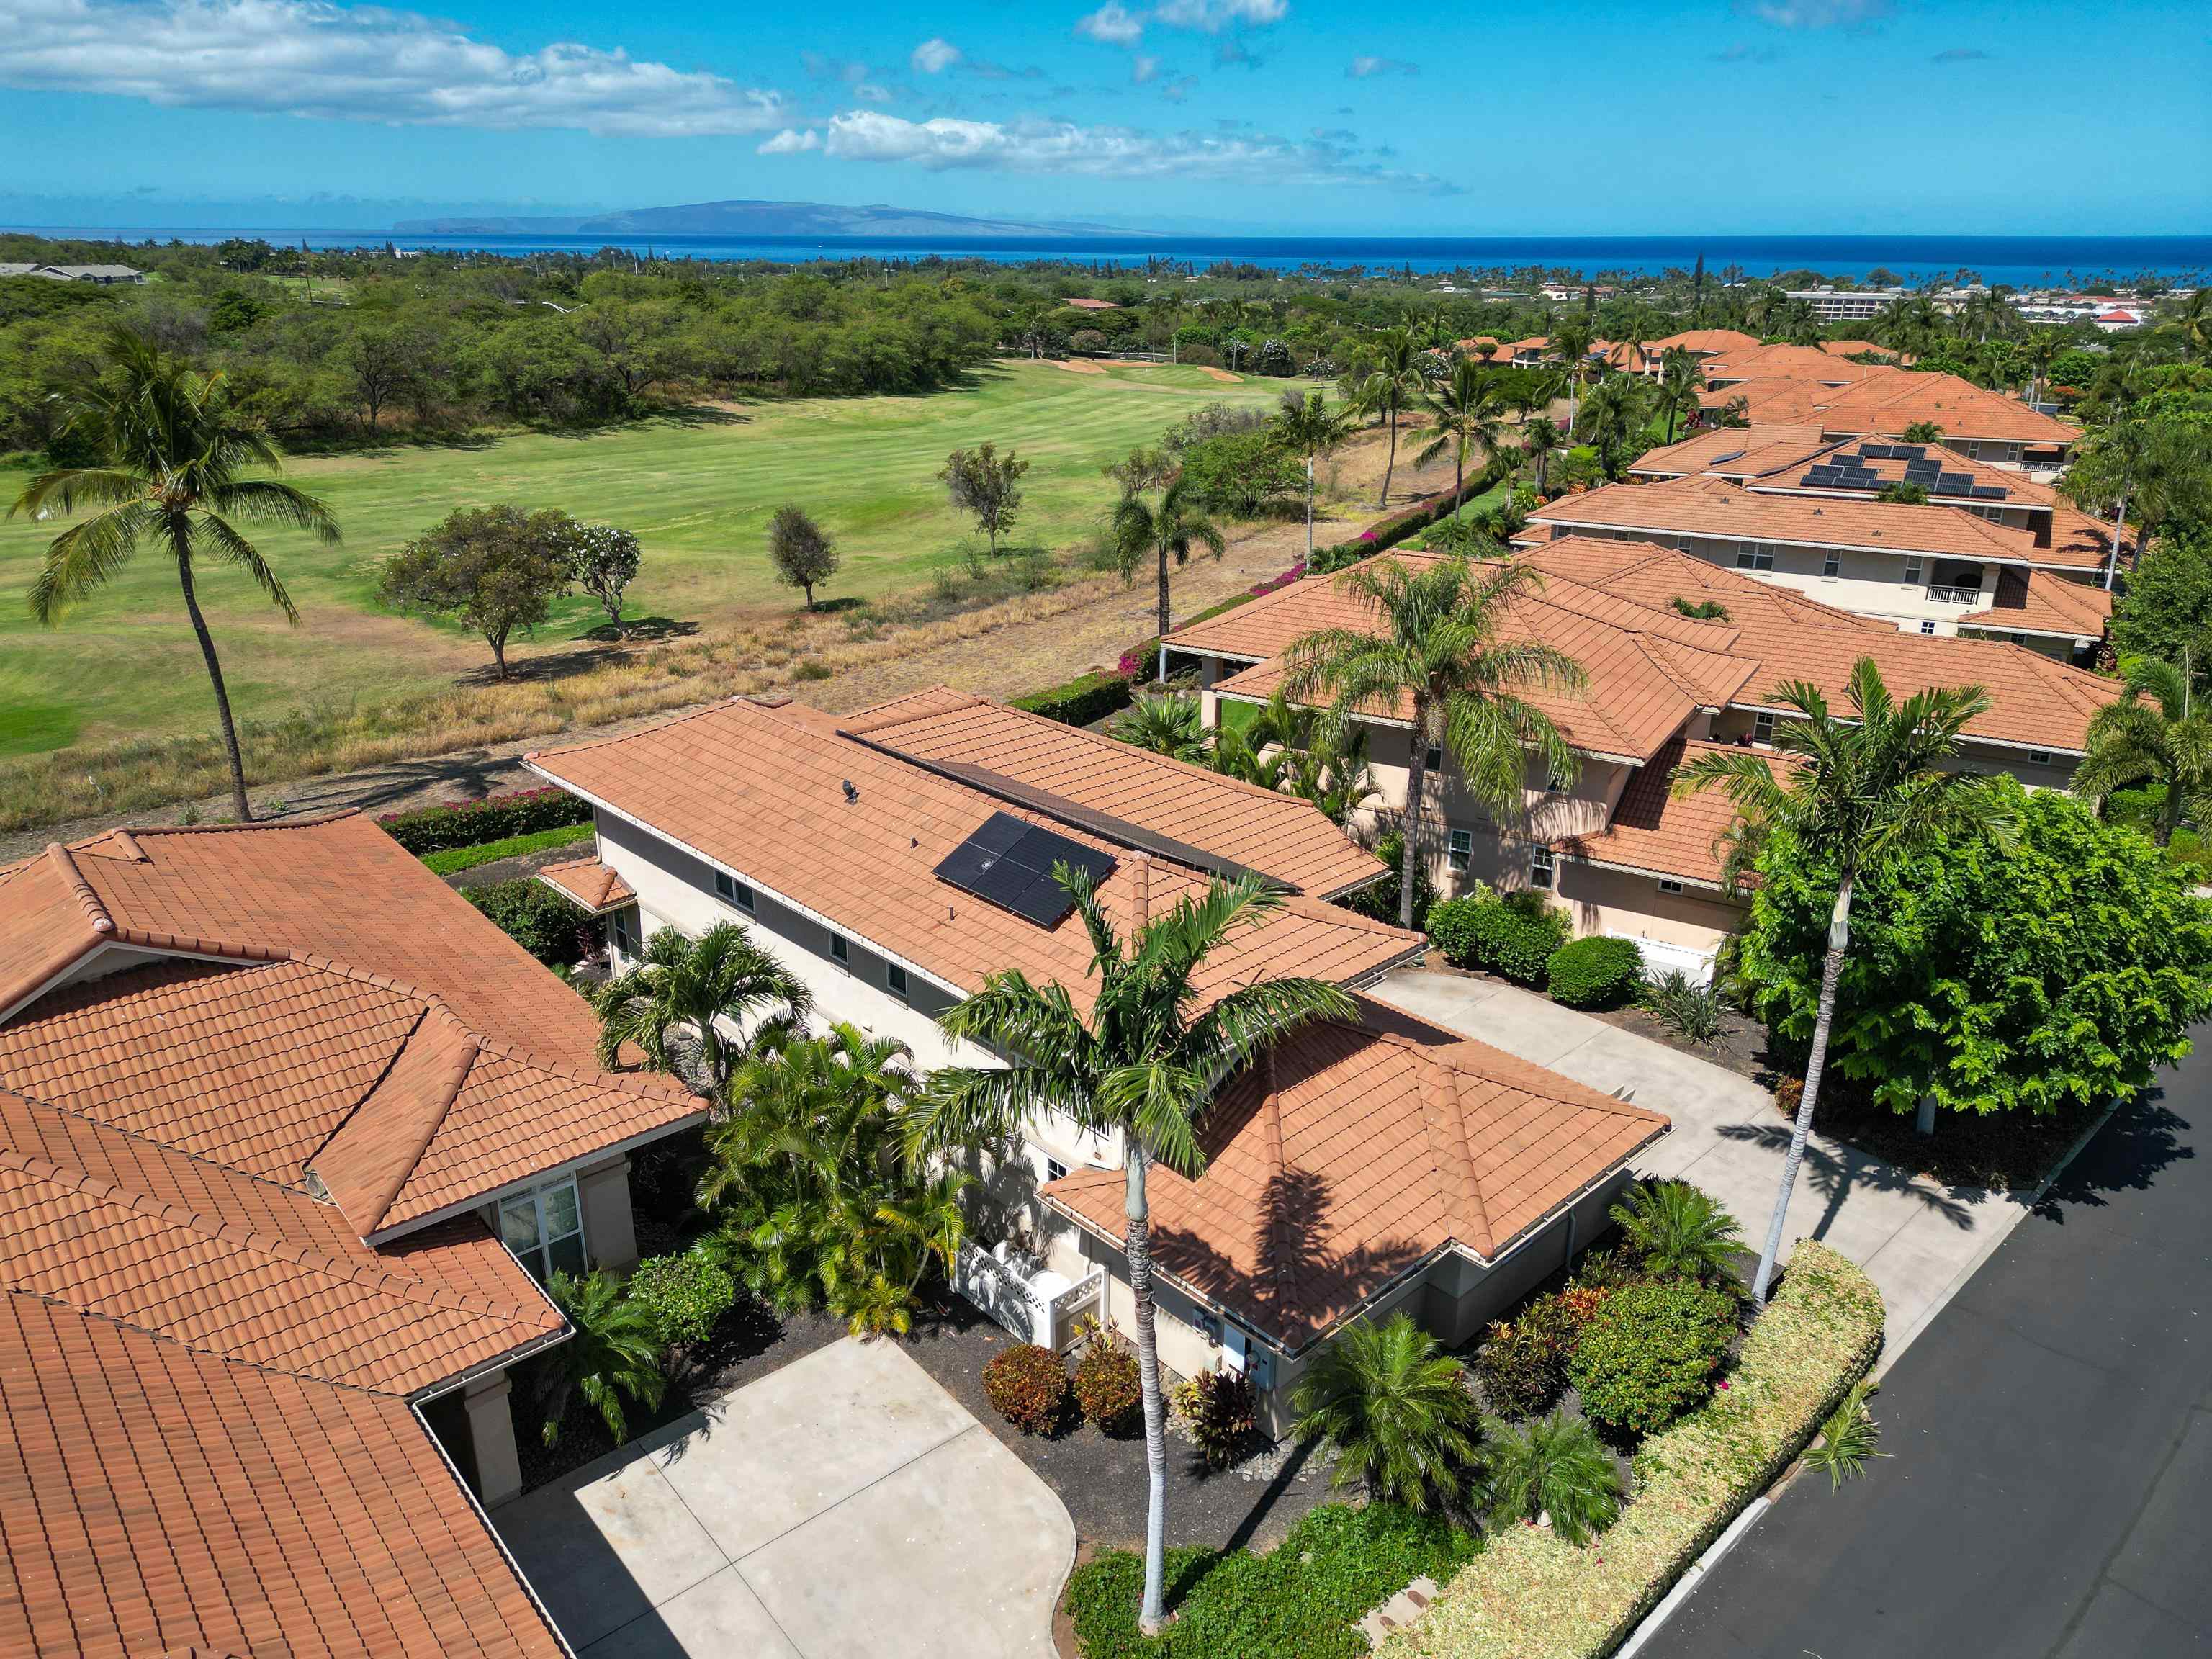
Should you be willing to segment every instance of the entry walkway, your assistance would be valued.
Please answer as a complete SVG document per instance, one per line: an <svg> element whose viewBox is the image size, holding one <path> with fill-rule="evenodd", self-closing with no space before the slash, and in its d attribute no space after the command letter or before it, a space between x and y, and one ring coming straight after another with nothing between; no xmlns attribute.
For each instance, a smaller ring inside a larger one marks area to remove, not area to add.
<svg viewBox="0 0 2212 1659"><path fill-rule="evenodd" d="M844 1340L807 1356L560 1481L493 1511L492 1523L581 1659L878 1659L891 1654L982 1659L1054 1659L1052 1608L1075 1553L1074 1525L1054 1492L893 1342Z"/></svg>
<svg viewBox="0 0 2212 1659"><path fill-rule="evenodd" d="M1639 1174L1688 1180L1720 1200L1740 1221L1752 1249L1763 1243L1791 1128L1766 1090L1732 1072L1515 988L1430 969L1409 969L1388 976L1372 993L1378 999L1605 1091L1668 1114L1674 1128L1639 1158ZM1784 1254L1801 1237L1816 1237L1864 1267L1884 1296L1888 1315L1884 1365L1894 1358L2026 1212L2026 1206L2008 1194L1951 1187L1906 1175L1877 1158L1818 1135L1809 1143L1791 1202Z"/></svg>

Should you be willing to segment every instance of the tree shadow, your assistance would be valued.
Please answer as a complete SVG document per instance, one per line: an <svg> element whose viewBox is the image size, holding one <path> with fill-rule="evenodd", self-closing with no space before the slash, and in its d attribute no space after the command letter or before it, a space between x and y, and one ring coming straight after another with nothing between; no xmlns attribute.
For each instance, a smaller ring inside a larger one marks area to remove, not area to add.
<svg viewBox="0 0 2212 1659"><path fill-rule="evenodd" d="M808 614L821 616L832 616L866 608L869 602L866 598L856 596L842 596L818 600L808 611Z"/></svg>
<svg viewBox="0 0 2212 1659"><path fill-rule="evenodd" d="M628 618L619 629L612 623L602 622L569 637L604 643L653 643L696 635L702 630L700 623L660 617Z"/></svg>
<svg viewBox="0 0 2212 1659"><path fill-rule="evenodd" d="M1977 1206L1957 1196L1952 1190L1921 1184L1909 1173L1854 1148L1835 1149L1808 1139L1802 1166L1813 1188L1823 1201L1822 1214L1808 1236L1822 1240L1832 1228L1847 1200L1855 1193L1887 1193L1908 1195L1961 1231L1972 1226ZM1784 1157L1793 1133L1788 1124L1753 1122L1723 1125L1717 1133L1724 1139L1756 1146ZM2000 1195L1984 1194L1983 1202L1995 1202Z"/></svg>
<svg viewBox="0 0 2212 1659"><path fill-rule="evenodd" d="M688 402L657 406L641 414L640 419L662 420L684 428L708 428L751 423L753 417L750 413L713 404Z"/></svg>
<svg viewBox="0 0 2212 1659"><path fill-rule="evenodd" d="M2063 1225L2069 1207L2105 1207L2111 1192L2147 1190L2158 1175L2172 1164L2195 1158L2194 1146L2183 1144L2180 1135L2192 1126L2164 1103L2164 1090L2154 1089L2114 1114L2052 1182L2047 1192L2033 1206L2032 1214Z"/></svg>

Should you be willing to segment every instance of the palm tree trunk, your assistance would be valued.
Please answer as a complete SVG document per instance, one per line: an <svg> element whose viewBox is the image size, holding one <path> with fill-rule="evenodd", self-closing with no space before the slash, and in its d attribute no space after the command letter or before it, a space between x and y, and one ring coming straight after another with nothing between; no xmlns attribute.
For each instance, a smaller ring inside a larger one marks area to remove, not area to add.
<svg viewBox="0 0 2212 1659"><path fill-rule="evenodd" d="M1455 524L1460 521L1463 507L1464 465L1466 456L1466 443L1462 440L1455 450L1455 504L1452 516Z"/></svg>
<svg viewBox="0 0 2212 1659"><path fill-rule="evenodd" d="M1413 731L1401 848L1400 926L1410 930L1413 927L1414 893L1419 861L1428 742L1428 710L1423 702L1417 702Z"/></svg>
<svg viewBox="0 0 2212 1659"><path fill-rule="evenodd" d="M2168 847L2182 813L2184 790L2181 777L2177 771L2169 775L2166 781L2166 798L2160 810L2156 835L2157 844L2163 848Z"/></svg>
<svg viewBox="0 0 2212 1659"><path fill-rule="evenodd" d="M1164 1584L1166 1458L1164 1408L1157 1346L1155 1310L1152 1295L1146 1170L1149 1159L1142 1147L1133 1141L1128 1147L1125 1170L1126 1255L1129 1271L1146 1449L1148 1504L1143 1592L1139 1622L1144 1635L1155 1635L1164 1623Z"/></svg>
<svg viewBox="0 0 2212 1659"><path fill-rule="evenodd" d="M1389 408L1389 453L1379 506L1387 509L1390 485L1395 471L1395 458L1398 431L1397 409L1395 403Z"/></svg>
<svg viewBox="0 0 2212 1659"><path fill-rule="evenodd" d="M1832 1030L1840 975L1848 947L1853 878L1848 872L1842 878L1833 908L1808 1072L1776 1201L1752 1291L1754 1305L1763 1310L1783 1239L1786 1215L1813 1123Z"/></svg>
<svg viewBox="0 0 2212 1659"><path fill-rule="evenodd" d="M1170 553L1164 545L1158 552L1157 601L1158 622L1158 635L1164 639L1170 630Z"/></svg>
<svg viewBox="0 0 2212 1659"><path fill-rule="evenodd" d="M1313 535L1314 525L1315 473L1315 457L1310 453L1306 459L1306 482L1305 543L1306 563L1310 566L1314 550Z"/></svg>
<svg viewBox="0 0 2212 1659"><path fill-rule="evenodd" d="M242 767L242 757L222 673L214 642L198 600L190 558L179 532L173 532L177 542L177 567L185 608L202 653L215 697L221 735L225 748L230 777L235 820L242 823L253 821Z"/></svg>

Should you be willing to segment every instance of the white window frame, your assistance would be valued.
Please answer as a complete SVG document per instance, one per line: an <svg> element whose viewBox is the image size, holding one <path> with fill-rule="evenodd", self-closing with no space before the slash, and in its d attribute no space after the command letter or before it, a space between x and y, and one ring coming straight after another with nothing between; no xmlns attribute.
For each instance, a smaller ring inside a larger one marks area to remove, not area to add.
<svg viewBox="0 0 2212 1659"><path fill-rule="evenodd" d="M1553 849L1547 846L1538 846L1531 848L1528 872L1528 882L1531 888L1546 891L1556 891L1557 873L1556 859Z"/></svg>
<svg viewBox="0 0 2212 1659"><path fill-rule="evenodd" d="M1660 893L1679 895L1684 892L1684 884L1680 880L1663 878L1658 879L1657 885Z"/></svg>
<svg viewBox="0 0 2212 1659"><path fill-rule="evenodd" d="M1821 574L1824 579L1835 579L1840 575L1841 553L1832 549L1824 554Z"/></svg>
<svg viewBox="0 0 2212 1659"><path fill-rule="evenodd" d="M1921 557L1908 557L1905 562L1903 580L1905 584L1917 586L1921 583L1924 572L1924 562Z"/></svg>
<svg viewBox="0 0 2212 1659"><path fill-rule="evenodd" d="M1937 631L1936 623L1931 620L1923 620L1919 625L1919 633L1923 635L1935 635Z"/></svg>
<svg viewBox="0 0 2212 1659"><path fill-rule="evenodd" d="M2053 757L2051 750L2032 750L2028 751L2027 759L2030 764L2047 765L2051 763Z"/></svg>
<svg viewBox="0 0 2212 1659"><path fill-rule="evenodd" d="M1771 744L1778 717L1772 711L1761 710L1755 713L1752 735L1755 743Z"/></svg>
<svg viewBox="0 0 2212 1659"><path fill-rule="evenodd" d="M757 895L751 886L726 872L716 870L714 873L715 896L719 902L749 915L756 913Z"/></svg>
<svg viewBox="0 0 2212 1659"><path fill-rule="evenodd" d="M1065 1178L1069 1174L1069 1166L1048 1153L1045 1158L1046 1180L1048 1183Z"/></svg>
<svg viewBox="0 0 2212 1659"><path fill-rule="evenodd" d="M1471 867L1472 845L1472 830L1464 829L1449 829L1447 854L1449 866L1453 874L1465 875Z"/></svg>
<svg viewBox="0 0 2212 1659"><path fill-rule="evenodd" d="M629 905L611 912L608 918L610 943L618 955L635 959L639 954L641 926L634 924L633 919L638 917L637 906Z"/></svg>
<svg viewBox="0 0 2212 1659"><path fill-rule="evenodd" d="M574 1241L577 1265L572 1271L578 1277L590 1269L590 1255L586 1240L580 1189L574 1175L570 1174L524 1190L502 1194L495 1205L496 1225L502 1243L542 1284L555 1267L567 1265L553 1261L554 1247ZM514 1243L508 1224L508 1210L527 1206L535 1241L520 1247ZM564 1193L574 1218L574 1228L555 1233L549 1224L549 1200L557 1200Z"/></svg>

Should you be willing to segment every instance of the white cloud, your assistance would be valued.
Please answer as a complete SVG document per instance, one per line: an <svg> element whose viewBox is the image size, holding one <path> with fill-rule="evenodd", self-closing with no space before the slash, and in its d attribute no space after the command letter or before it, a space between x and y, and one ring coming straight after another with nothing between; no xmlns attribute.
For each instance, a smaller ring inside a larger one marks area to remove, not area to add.
<svg viewBox="0 0 2212 1659"><path fill-rule="evenodd" d="M1153 79L1160 67L1160 59L1155 56L1139 53L1132 59L1132 78L1134 82L1142 84Z"/></svg>
<svg viewBox="0 0 2212 1659"><path fill-rule="evenodd" d="M1893 8L1893 0L1737 0L1737 8L1777 27L1790 28L1817 28L1863 26L1887 18Z"/></svg>
<svg viewBox="0 0 2212 1659"><path fill-rule="evenodd" d="M1352 58L1346 70L1347 77L1362 79L1389 75L1418 76L1420 70L1417 63L1377 56L1361 54Z"/></svg>
<svg viewBox="0 0 2212 1659"><path fill-rule="evenodd" d="M216 108L395 124L502 129L570 128L605 135L697 137L759 132L783 125L792 113L781 94L568 41L518 54L472 38L458 26L410 12L326 3L326 0L0 0L0 84L45 91L79 91L140 99L166 106Z"/></svg>
<svg viewBox="0 0 2212 1659"><path fill-rule="evenodd" d="M1099 9L1079 19L1076 26L1077 33L1104 44L1132 47L1142 38L1143 19L1129 11L1117 0L1108 0Z"/></svg>
<svg viewBox="0 0 2212 1659"><path fill-rule="evenodd" d="M933 37L916 46L910 56L911 67L916 74L933 75L940 73L959 61L963 56L959 49L940 37Z"/></svg>
<svg viewBox="0 0 2212 1659"><path fill-rule="evenodd" d="M811 129L803 131L786 128L757 146L757 153L763 155L787 155L817 150L823 146L820 132Z"/></svg>
<svg viewBox="0 0 2212 1659"><path fill-rule="evenodd" d="M1267 25L1279 21L1288 12L1287 0L1160 0L1153 15L1167 27L1215 33L1232 24Z"/></svg>
<svg viewBox="0 0 2212 1659"><path fill-rule="evenodd" d="M862 82L854 84L852 89L854 96L864 101L880 104L890 102L893 95L889 89L877 83Z"/></svg>

